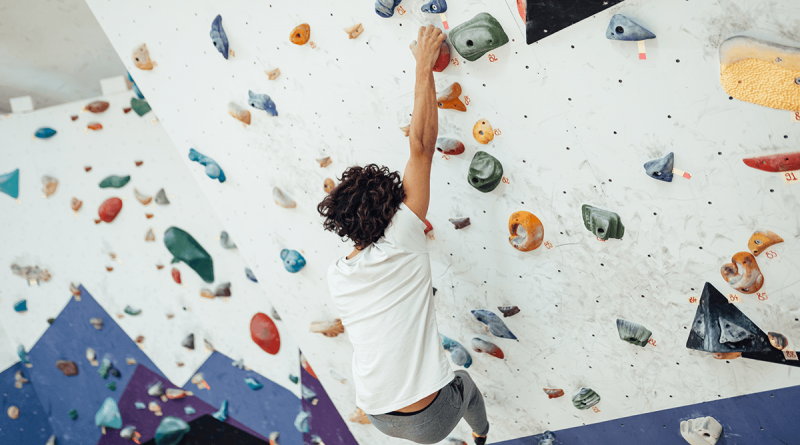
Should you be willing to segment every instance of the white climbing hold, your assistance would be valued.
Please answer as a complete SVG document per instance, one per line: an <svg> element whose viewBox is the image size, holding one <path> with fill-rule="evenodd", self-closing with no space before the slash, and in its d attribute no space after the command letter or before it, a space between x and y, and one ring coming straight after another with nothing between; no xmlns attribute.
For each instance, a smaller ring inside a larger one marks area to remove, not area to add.
<svg viewBox="0 0 800 445"><path fill-rule="evenodd" d="M712 445L716 444L722 433L723 428L714 418L710 417L699 418L682 421L680 425L680 431L683 438L691 445Z"/></svg>

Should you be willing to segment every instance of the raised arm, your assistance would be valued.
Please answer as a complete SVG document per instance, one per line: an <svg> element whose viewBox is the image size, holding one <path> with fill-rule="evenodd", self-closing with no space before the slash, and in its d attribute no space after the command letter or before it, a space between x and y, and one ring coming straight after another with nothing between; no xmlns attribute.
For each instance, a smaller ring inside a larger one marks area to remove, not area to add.
<svg viewBox="0 0 800 445"><path fill-rule="evenodd" d="M416 60L416 78L414 104L409 136L410 148L410 157L403 176L403 184L406 195L404 202L422 221L426 218L430 197L430 176L433 156L438 133L438 110L432 69L438 57L440 47L446 36L441 30L433 26L420 27L418 40L410 46Z"/></svg>

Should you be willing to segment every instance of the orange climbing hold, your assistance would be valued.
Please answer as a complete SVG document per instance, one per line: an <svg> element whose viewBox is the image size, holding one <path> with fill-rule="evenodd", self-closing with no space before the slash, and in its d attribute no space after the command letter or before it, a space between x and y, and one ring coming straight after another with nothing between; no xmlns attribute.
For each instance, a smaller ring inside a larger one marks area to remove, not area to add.
<svg viewBox="0 0 800 445"><path fill-rule="evenodd" d="M348 419L351 422L360 424L365 425L371 423L362 409L358 408L353 413L349 414Z"/></svg>
<svg viewBox="0 0 800 445"><path fill-rule="evenodd" d="M291 42L297 45L304 45L309 41L310 37L310 26L304 23L294 28L291 33L290 38Z"/></svg>
<svg viewBox="0 0 800 445"><path fill-rule="evenodd" d="M721 267L721 273L724 279L735 289L746 294L752 294L758 292L763 285L764 279L754 256L748 252L738 252L732 258L732 263L727 263Z"/></svg>
<svg viewBox="0 0 800 445"><path fill-rule="evenodd" d="M438 107L441 109L453 109L459 111L466 112L466 107L462 101L459 98L462 92L462 88L458 82L455 82L443 92L441 96L437 97Z"/></svg>
<svg viewBox="0 0 800 445"><path fill-rule="evenodd" d="M251 339L263 350L268 353L274 355L278 353L280 349L280 337L279 332L275 324L270 317L263 313L259 312L252 317L250 324Z"/></svg>
<svg viewBox="0 0 800 445"><path fill-rule="evenodd" d="M730 360L735 359L740 357L742 353L740 352L718 352L713 354L713 358L720 360Z"/></svg>
<svg viewBox="0 0 800 445"><path fill-rule="evenodd" d="M544 231L541 221L534 215L526 211L519 211L512 214L509 220L508 228L510 233L509 242L515 249L525 252L534 250L542 244Z"/></svg>
<svg viewBox="0 0 800 445"><path fill-rule="evenodd" d="M563 390L561 389L555 389L543 388L543 391L547 394L549 399L559 398L565 394Z"/></svg>
<svg viewBox="0 0 800 445"><path fill-rule="evenodd" d="M327 177L324 181L324 191L329 194L330 194L335 187L335 184L333 180Z"/></svg>
<svg viewBox="0 0 800 445"><path fill-rule="evenodd" d="M758 256L762 252L766 250L773 245L784 242L784 240L778 235L770 231L756 231L751 237L748 243L748 247L754 256Z"/></svg>
<svg viewBox="0 0 800 445"><path fill-rule="evenodd" d="M336 337L340 334L345 332L345 328L342 324L341 319L338 318L331 321L325 321L315 322L311 323L310 328L311 332L315 333L319 333L327 337L332 338Z"/></svg>
<svg viewBox="0 0 800 445"><path fill-rule="evenodd" d="M71 201L71 207L73 211L78 212L81 207L83 203L82 201L74 197L73 197Z"/></svg>
<svg viewBox="0 0 800 445"><path fill-rule="evenodd" d="M484 144L488 144L488 142L492 141L494 136L494 131L489 121L485 119L482 119L477 122L473 128L473 135L477 142Z"/></svg>
<svg viewBox="0 0 800 445"><path fill-rule="evenodd" d="M94 122L87 125L87 128L94 131L100 130L103 128L102 124Z"/></svg>

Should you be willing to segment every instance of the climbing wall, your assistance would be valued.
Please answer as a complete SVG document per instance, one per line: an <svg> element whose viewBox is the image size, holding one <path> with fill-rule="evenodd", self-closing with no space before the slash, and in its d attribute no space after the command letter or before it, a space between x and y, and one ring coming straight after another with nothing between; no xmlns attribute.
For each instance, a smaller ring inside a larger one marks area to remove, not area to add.
<svg viewBox="0 0 800 445"><path fill-rule="evenodd" d="M727 38L741 33L783 44L800 44L800 6L789 1L725 0L706 2L640 0L623 2L528 46L515 2L451 2L446 17L450 29L485 11L497 19L511 40L472 63L454 53L450 66L435 76L438 92L458 80L468 111L440 110L440 134L464 141L464 155L434 158L429 240L440 332L468 347L475 336L492 341L504 350L505 360L473 352L470 371L486 398L494 442L758 392L798 385L800 379L794 367L743 359L721 360L685 347L704 282L711 282L764 331L781 332L797 349L800 336L798 187L785 184L781 175L754 170L741 163L744 157L796 151L800 129L788 113L733 100L719 85L718 46ZM345 334L331 339L309 332L309 323L336 318L324 278L329 264L352 249L322 229L315 205L324 197L323 180L338 176L347 166L375 162L402 171L408 156L408 140L399 128L408 125L413 104L414 60L407 48L421 24L443 26L441 16L420 13L421 1L404 0L391 19L377 17L370 2L208 2L86 1L155 111L184 162L237 244L294 339L300 344L340 414L356 410L350 373L351 347ZM743 250L755 230L772 230L785 240L757 259L765 280L760 296L735 292L720 275L720 268ZM544 224L544 244L532 252L519 252L508 244L508 216L521 209L535 214ZM466 182L469 161L480 148L504 164L504 181L491 193L481 194ZM581 212L583 203L618 213L625 228L624 237L603 242L584 228ZM636 43L606 40L605 30L614 13L624 13L658 36L646 42L644 60ZM469 312L516 304L522 312L504 321L519 341L493 337ZM692 175L666 183L646 177L642 164L674 151L676 167ZM644 349L620 341L615 322L618 317L642 324L654 333ZM206 176L204 167L187 159L191 147L217 161L227 179L223 184ZM208 32L219 13L232 51L226 61L214 46ZM569 399L581 387L593 388L602 398L596 409L576 410ZM297 274L288 274L278 256L283 248L301 251L309 264ZM248 91L268 94L277 105L277 117L248 107ZM349 424L359 443L395 443L367 425ZM144 43L157 66L148 72L133 67L132 49ZM477 120L490 120L495 136L486 146L477 143L470 132ZM289 41L291 29L302 23L310 24L311 41L299 47ZM227 114L230 101L251 111L253 121L247 126ZM295 209L274 204L271 192L277 185L298 203ZM215 332L246 330L244 324L215 318ZM447 219L470 216L471 226L457 232ZM342 29L361 22L365 32L352 41ZM549 400L541 388L562 388L568 396ZM721 420L734 440L739 423ZM333 164L322 169L314 159L330 155ZM467 439L470 430L462 423L453 434ZM667 431L677 444L681 442L676 426ZM282 73L272 81L265 74L277 67ZM330 371L348 378L342 384Z"/></svg>

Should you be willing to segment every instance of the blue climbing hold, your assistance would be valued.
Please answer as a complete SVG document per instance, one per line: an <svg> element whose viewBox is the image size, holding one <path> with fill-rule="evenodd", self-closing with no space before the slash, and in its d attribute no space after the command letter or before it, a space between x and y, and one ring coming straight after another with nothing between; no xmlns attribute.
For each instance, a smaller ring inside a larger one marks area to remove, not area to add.
<svg viewBox="0 0 800 445"><path fill-rule="evenodd" d="M276 105L272 99L266 94L256 94L249 90L249 105L257 109L266 111L268 115L273 116L278 116Z"/></svg>
<svg viewBox="0 0 800 445"><path fill-rule="evenodd" d="M309 421L310 413L305 411L300 411L297 416L294 422L294 426L295 426L297 430L303 433L309 433Z"/></svg>
<svg viewBox="0 0 800 445"><path fill-rule="evenodd" d="M196 410L192 407L187 405L187 406L184 407L184 411L186 415L191 415L196 413Z"/></svg>
<svg viewBox="0 0 800 445"><path fill-rule="evenodd" d="M254 274L251 269L247 268L245 268L245 271L247 278L254 282L258 282Z"/></svg>
<svg viewBox="0 0 800 445"><path fill-rule="evenodd" d="M19 169L15 169L15 170L9 173L0 176L0 191L16 199L19 195Z"/></svg>
<svg viewBox="0 0 800 445"><path fill-rule="evenodd" d="M421 7L422 12L436 14L443 13L447 11L447 4L446 0L431 0L427 3Z"/></svg>
<svg viewBox="0 0 800 445"><path fill-rule="evenodd" d="M375 0L375 10L378 15L384 18L388 18L393 16L396 7L400 4L402 0Z"/></svg>
<svg viewBox="0 0 800 445"><path fill-rule="evenodd" d="M186 422L179 418L167 416L160 423L155 432L155 436L154 438L156 445L176 445L179 443L186 433L190 431L190 427Z"/></svg>
<svg viewBox="0 0 800 445"><path fill-rule="evenodd" d="M122 428L122 422L120 412L116 402L112 397L108 397L95 415L95 422L96 426L101 426L118 429Z"/></svg>
<svg viewBox="0 0 800 445"><path fill-rule="evenodd" d="M228 59L229 45L227 36L223 28L221 15L217 15L217 16L212 23L210 35L213 43L217 50L222 54L225 59Z"/></svg>
<svg viewBox="0 0 800 445"><path fill-rule="evenodd" d="M542 435L540 441L539 439L538 445L554 445L554 442L556 437L554 433L552 431L546 430Z"/></svg>
<svg viewBox="0 0 800 445"><path fill-rule="evenodd" d="M449 338L439 333L440 340L444 349L450 351L452 360L456 365L468 368L471 366L472 362L471 356L465 348L460 343Z"/></svg>
<svg viewBox="0 0 800 445"><path fill-rule="evenodd" d="M294 250L283 249L280 255L286 269L288 271L291 273L296 273L300 271L306 264L304 257L298 252Z"/></svg>
<svg viewBox="0 0 800 445"><path fill-rule="evenodd" d="M212 416L216 419L222 422L223 422L227 419L228 411L228 401L224 399L220 408L217 412L213 413Z"/></svg>
<svg viewBox="0 0 800 445"><path fill-rule="evenodd" d="M317 394L311 389L306 386L301 384L301 394L302 398L309 402L311 402L316 398Z"/></svg>
<svg viewBox="0 0 800 445"><path fill-rule="evenodd" d="M472 313L477 320L487 325L492 334L498 337L510 339L517 339L500 318L492 312L485 310L473 310Z"/></svg>
<svg viewBox="0 0 800 445"><path fill-rule="evenodd" d="M639 41L656 38L655 34L646 29L625 16L620 14L616 14L612 18L607 29L606 34L607 38L612 40L629 41Z"/></svg>
<svg viewBox="0 0 800 445"><path fill-rule="evenodd" d="M208 176L213 179L218 179L220 183L225 182L226 178L222 169L213 159L200 153L192 148L189 153L189 159L205 166L205 171Z"/></svg>
<svg viewBox="0 0 800 445"><path fill-rule="evenodd" d="M262 389L263 385L254 379L249 377L244 379L245 383L253 390L257 390Z"/></svg>
<svg viewBox="0 0 800 445"><path fill-rule="evenodd" d="M135 402L134 404L136 409L146 409L146 405L144 403L140 402Z"/></svg>
<svg viewBox="0 0 800 445"><path fill-rule="evenodd" d="M27 310L27 304L25 299L24 299L15 303L13 307L16 312L26 312Z"/></svg>
<svg viewBox="0 0 800 445"><path fill-rule="evenodd" d="M46 139L51 137L57 133L54 129L47 127L42 127L44 128L39 128L35 133L35 137L42 139Z"/></svg>
<svg viewBox="0 0 800 445"><path fill-rule="evenodd" d="M647 175L654 179L655 179L667 182L672 182L673 177L674 153L671 152L662 158L649 161L644 164L644 166Z"/></svg>

